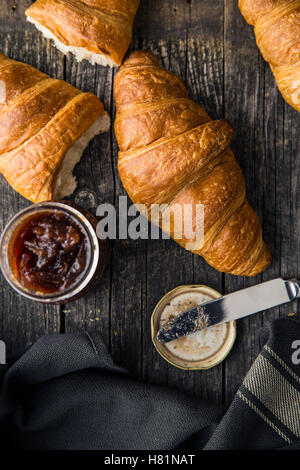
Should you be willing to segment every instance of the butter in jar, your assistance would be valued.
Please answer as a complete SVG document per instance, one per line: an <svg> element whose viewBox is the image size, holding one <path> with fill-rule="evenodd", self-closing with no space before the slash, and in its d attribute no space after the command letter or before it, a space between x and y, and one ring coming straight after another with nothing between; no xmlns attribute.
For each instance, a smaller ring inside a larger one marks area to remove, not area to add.
<svg viewBox="0 0 300 470"><path fill-rule="evenodd" d="M207 369L220 363L228 354L234 342L236 334L236 327L235 322L230 322L212 326L164 344L158 342L156 336L158 331L167 322L183 312L212 299L220 297L221 294L207 286L201 285L192 285L190 286L181 286L166 294L157 305L152 316L152 339L155 347L162 357L167 360L170 364L183 369Z"/></svg>

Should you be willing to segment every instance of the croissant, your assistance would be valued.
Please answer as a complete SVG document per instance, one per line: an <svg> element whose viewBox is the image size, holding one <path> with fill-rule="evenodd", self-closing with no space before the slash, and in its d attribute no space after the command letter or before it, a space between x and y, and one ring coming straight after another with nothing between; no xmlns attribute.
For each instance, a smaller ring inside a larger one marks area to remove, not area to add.
<svg viewBox="0 0 300 470"><path fill-rule="evenodd" d="M83 93L64 81L53 79L29 65L12 60L0 53L0 171L15 190L28 199L34 202L56 199L60 199L72 193L76 187L76 181L72 174L73 167L78 162L85 147L96 134L107 131L110 126L110 119L99 99L91 93Z"/></svg>
<svg viewBox="0 0 300 470"><path fill-rule="evenodd" d="M270 262L270 252L263 240L261 227L258 217L246 200L243 174L229 146L233 135L233 129L226 120L212 121L205 110L189 99L185 86L177 76L159 66L156 57L149 53L134 52L125 62L116 76L114 84L114 93L117 110L115 125L115 132L120 149L118 163L118 168L121 180L133 203L144 205L148 217L152 205L166 204L170 207L177 204L182 207L186 204L204 204L204 234L200 248L189 250L204 257L207 262L219 271L240 275L252 276L264 270ZM184 248L194 239L183 236L179 239L171 217L170 234ZM192 227L196 227L196 219L193 211Z"/></svg>
<svg viewBox="0 0 300 470"><path fill-rule="evenodd" d="M41 31L44 36L53 40L56 47L65 54L72 52L78 61L85 59L89 60L92 64L108 65L112 67L121 64L132 38L132 30L134 18L139 5L139 0L38 0L26 10L27 20L32 23Z"/></svg>
<svg viewBox="0 0 300 470"><path fill-rule="evenodd" d="M300 112L300 0L239 0L239 7L243 15L248 23L254 26L257 44L264 58L270 65L280 91L284 99L294 108Z"/></svg>

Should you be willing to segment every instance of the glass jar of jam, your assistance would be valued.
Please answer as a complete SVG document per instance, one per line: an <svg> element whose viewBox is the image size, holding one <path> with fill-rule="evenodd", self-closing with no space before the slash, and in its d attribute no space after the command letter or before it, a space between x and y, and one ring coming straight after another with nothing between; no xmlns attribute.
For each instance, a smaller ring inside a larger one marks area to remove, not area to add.
<svg viewBox="0 0 300 470"><path fill-rule="evenodd" d="M17 292L30 299L49 304L63 304L74 300L85 294L101 277L109 261L109 240L99 240L96 233L97 220L84 209L65 201L59 202L44 202L33 205L21 211L12 218L5 228L0 241L0 258L1 268L5 278Z"/></svg>

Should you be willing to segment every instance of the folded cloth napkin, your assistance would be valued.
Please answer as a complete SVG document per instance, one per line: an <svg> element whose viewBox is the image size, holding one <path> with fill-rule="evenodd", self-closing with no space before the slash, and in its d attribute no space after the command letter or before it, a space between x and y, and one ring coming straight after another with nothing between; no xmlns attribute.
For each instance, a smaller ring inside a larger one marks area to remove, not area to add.
<svg viewBox="0 0 300 470"><path fill-rule="evenodd" d="M148 384L144 384L132 379L127 372L114 364L99 334L92 335L86 334L54 335L41 338L19 359L10 367L0 369L0 445L7 449L82 449L129 450L211 449L300 449L300 323L292 319L276 320L263 329L261 339L263 347L227 411L222 407L204 404L200 400L170 389Z"/></svg>

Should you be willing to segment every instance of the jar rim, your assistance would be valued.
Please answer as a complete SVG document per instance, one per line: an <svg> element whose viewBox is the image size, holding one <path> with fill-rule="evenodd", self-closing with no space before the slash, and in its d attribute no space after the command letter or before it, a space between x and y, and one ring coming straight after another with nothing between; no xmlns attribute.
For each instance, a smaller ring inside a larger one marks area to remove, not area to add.
<svg viewBox="0 0 300 470"><path fill-rule="evenodd" d="M165 345L157 340L157 334L160 327L159 323L163 310L170 301L182 294L196 292L209 295L212 299L216 299L222 296L222 294L209 286L202 284L192 284L190 285L180 285L166 293L159 301L156 305L151 316L151 336L153 344L157 352L170 364L182 370L206 370L216 366L222 362L227 356L233 347L236 337L236 321L231 321L224 323L227 327L227 334L221 347L210 356L201 359L191 360L181 358L175 355L165 347Z"/></svg>
<svg viewBox="0 0 300 470"><path fill-rule="evenodd" d="M97 236L93 226L86 216L81 213L81 211L67 201L60 202L52 201L46 201L35 204L23 209L13 216L7 223L1 235L0 242L0 267L4 277L11 287L17 292L26 298L44 303L63 303L68 301L70 297L77 296L91 281L96 271L99 258L99 246ZM8 254L8 241L13 233L15 233L20 222L30 216L39 212L45 211L60 211L73 219L78 224L85 234L89 243L89 255L88 266L80 279L63 292L48 293L44 294L32 291L20 283L13 274L10 264Z"/></svg>

